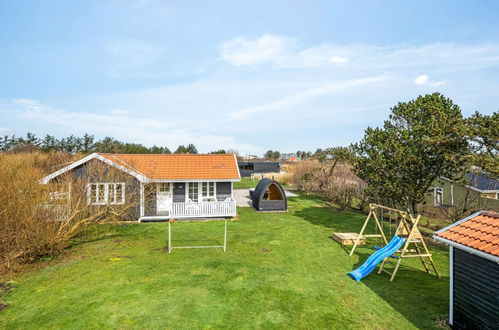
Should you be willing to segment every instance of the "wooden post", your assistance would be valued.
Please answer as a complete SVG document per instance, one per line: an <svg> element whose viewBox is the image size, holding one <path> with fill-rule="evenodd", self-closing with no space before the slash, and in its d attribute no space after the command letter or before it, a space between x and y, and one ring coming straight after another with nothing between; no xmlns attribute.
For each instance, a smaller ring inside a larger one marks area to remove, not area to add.
<svg viewBox="0 0 499 330"><path fill-rule="evenodd" d="M360 241L360 239L366 227L373 212L371 209L365 221L357 238L354 244L352 249L349 254L351 256L352 256L356 248Z"/></svg>

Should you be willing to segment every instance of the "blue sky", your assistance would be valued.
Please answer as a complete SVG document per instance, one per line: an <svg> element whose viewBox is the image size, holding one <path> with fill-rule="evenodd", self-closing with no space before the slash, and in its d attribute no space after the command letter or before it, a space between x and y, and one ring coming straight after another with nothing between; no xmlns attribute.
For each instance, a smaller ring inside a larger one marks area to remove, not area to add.
<svg viewBox="0 0 499 330"><path fill-rule="evenodd" d="M359 140L368 126L379 126L387 118L390 107L400 101L407 101L420 95L437 91L453 99L467 116L476 110L488 114L499 109L499 1L126 1L1 1L0 7L0 134L24 135L28 131L60 137L88 132L98 137L112 136L124 141L172 147L193 142L203 153L224 147L238 150L243 154L262 153L269 148L289 152L348 144Z"/></svg>

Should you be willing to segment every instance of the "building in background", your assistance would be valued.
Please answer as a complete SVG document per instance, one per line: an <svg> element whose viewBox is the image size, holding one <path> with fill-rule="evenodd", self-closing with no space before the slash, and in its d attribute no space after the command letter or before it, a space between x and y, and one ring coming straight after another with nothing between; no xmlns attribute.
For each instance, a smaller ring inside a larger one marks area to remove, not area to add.
<svg viewBox="0 0 499 330"><path fill-rule="evenodd" d="M250 177L253 175L263 174L270 173L280 173L281 170L279 162L265 161L238 161L239 170L242 177Z"/></svg>

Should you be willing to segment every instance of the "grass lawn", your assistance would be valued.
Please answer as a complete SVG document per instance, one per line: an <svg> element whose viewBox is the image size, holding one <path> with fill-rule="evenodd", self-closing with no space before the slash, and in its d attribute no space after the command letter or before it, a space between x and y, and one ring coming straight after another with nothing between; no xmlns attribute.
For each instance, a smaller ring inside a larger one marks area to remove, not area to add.
<svg viewBox="0 0 499 330"><path fill-rule="evenodd" d="M290 328L385 329L434 328L445 324L448 300L448 254L446 249L432 247L442 279L426 274L416 260L410 260L399 272L395 281L390 283L387 275L372 274L358 284L346 274L361 264L373 251L368 245L360 248L349 258L347 251L329 237L333 231L358 231L365 217L358 213L332 211L317 197L302 196L290 200L290 212L258 214L249 208L239 208L239 219L228 224L228 250L208 249L173 250L171 256L165 251L166 223L148 223L109 227L101 226L84 241L79 242L69 250L68 255L46 262L44 266L17 276L14 280L14 290L2 299L10 306L0 313L0 328L231 328ZM213 244L222 239L224 222L173 223L173 244Z"/></svg>
<svg viewBox="0 0 499 330"><path fill-rule="evenodd" d="M259 180L253 180L250 178L246 177L242 177L241 180L241 181L233 183L233 188L236 189L247 189L256 187L257 183L258 185Z"/></svg>

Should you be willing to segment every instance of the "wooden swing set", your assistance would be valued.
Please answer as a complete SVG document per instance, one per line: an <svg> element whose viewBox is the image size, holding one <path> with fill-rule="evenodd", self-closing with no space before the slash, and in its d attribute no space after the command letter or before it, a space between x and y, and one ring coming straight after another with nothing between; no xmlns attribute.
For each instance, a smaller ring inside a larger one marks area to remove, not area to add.
<svg viewBox="0 0 499 330"><path fill-rule="evenodd" d="M388 211L391 220L391 212L395 213L400 218L394 235L406 239L402 248L396 252L397 261L393 272L390 272L385 269L385 264L390 263L387 258L383 259L378 273L385 272L391 275L390 281L394 280L403 259L408 258L420 258L426 272L430 274L430 264L438 279L440 277L431 253L428 248L418 227L421 216L419 214L415 217L408 212L377 204L369 204L369 213L362 227L360 232L356 237L353 247L348 255L352 256L356 248L362 240L375 237L381 237L385 245L389 244L377 214L377 211ZM378 229L380 234L363 234L371 218L374 219L376 232ZM390 237L391 235L391 222L390 224ZM381 219L383 219L383 215L381 212Z"/></svg>

